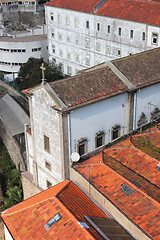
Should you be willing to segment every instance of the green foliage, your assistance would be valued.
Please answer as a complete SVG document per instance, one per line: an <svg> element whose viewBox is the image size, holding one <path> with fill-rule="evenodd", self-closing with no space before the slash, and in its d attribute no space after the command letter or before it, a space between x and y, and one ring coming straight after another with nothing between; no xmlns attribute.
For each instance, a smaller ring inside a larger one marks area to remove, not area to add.
<svg viewBox="0 0 160 240"><path fill-rule="evenodd" d="M28 58L30 59L26 63L22 65L19 71L18 76L15 81L19 86L22 89L26 89L32 87L41 83L42 79L42 71L40 67L41 67L42 63L44 63L44 67L46 68L45 73L45 78L47 82L50 82L64 78L64 76L62 72L61 71L61 65L57 65L53 63L47 62L43 62L45 61L41 58L42 59Z"/></svg>
<svg viewBox="0 0 160 240"><path fill-rule="evenodd" d="M0 153L1 151L0 160L0 183L1 185L4 198L3 199L3 204L1 208L0 209L1 211L18 203L22 201L23 200L23 196L22 185L20 177L20 168L17 170L8 153L6 149L2 143L0 146Z"/></svg>

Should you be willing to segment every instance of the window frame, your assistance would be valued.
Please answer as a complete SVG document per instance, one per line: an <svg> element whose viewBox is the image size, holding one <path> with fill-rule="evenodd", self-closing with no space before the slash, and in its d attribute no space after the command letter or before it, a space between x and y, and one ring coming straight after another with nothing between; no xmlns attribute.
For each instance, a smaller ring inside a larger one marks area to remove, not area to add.
<svg viewBox="0 0 160 240"><path fill-rule="evenodd" d="M86 20L86 29L89 29L89 20Z"/></svg>
<svg viewBox="0 0 160 240"><path fill-rule="evenodd" d="M97 148L103 146L105 141L105 136L104 131L98 131L100 132L96 133L95 140L95 148ZM102 141L102 144L100 145L98 145L98 141L101 137Z"/></svg>
<svg viewBox="0 0 160 240"><path fill-rule="evenodd" d="M117 124L112 127L111 136L111 140L114 140L118 138L119 136L120 138L120 129L121 129L120 125ZM114 135L117 130L118 132L117 137L114 137Z"/></svg>
<svg viewBox="0 0 160 240"><path fill-rule="evenodd" d="M48 136L44 134L43 137L44 150L49 153L50 153L50 140Z"/></svg>
<svg viewBox="0 0 160 240"><path fill-rule="evenodd" d="M130 31L130 39L133 39L134 33L132 28Z"/></svg>
<svg viewBox="0 0 160 240"><path fill-rule="evenodd" d="M158 45L158 33L156 33L152 32L152 44L154 45ZM156 39L156 42L153 41L153 39ZM157 37L154 37L155 34Z"/></svg>
<svg viewBox="0 0 160 240"><path fill-rule="evenodd" d="M79 154L81 156L87 153L87 138L80 138L82 139L78 140L77 145L77 151ZM84 150L82 154L81 154L80 150L80 146L81 148L83 145L84 149Z"/></svg>

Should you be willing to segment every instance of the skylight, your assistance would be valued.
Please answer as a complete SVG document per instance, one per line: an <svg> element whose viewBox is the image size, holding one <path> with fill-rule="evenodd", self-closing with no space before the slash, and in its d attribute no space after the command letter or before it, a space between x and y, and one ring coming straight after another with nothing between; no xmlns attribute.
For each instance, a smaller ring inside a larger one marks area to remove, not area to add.
<svg viewBox="0 0 160 240"><path fill-rule="evenodd" d="M127 185L125 184L121 184L122 188L120 190L124 193L129 196L129 195L134 193L135 191Z"/></svg>
<svg viewBox="0 0 160 240"><path fill-rule="evenodd" d="M53 224L54 224L59 221L62 217L62 216L58 213L54 215L44 226L47 231L49 231L49 230Z"/></svg>

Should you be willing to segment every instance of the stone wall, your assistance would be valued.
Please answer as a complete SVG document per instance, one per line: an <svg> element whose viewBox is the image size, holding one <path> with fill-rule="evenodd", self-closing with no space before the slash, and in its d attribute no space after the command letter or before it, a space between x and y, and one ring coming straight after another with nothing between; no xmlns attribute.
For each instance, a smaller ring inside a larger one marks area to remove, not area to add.
<svg viewBox="0 0 160 240"><path fill-rule="evenodd" d="M6 147L9 154L12 160L18 169L18 164L21 163L20 165L21 169L21 170L25 170L25 168L22 156L18 145L16 141L10 133L8 129L6 127L0 119L0 135L3 141L3 142Z"/></svg>
<svg viewBox="0 0 160 240"><path fill-rule="evenodd" d="M31 197L36 194L40 193L43 190L40 187L36 186L33 182L33 176L28 172L23 172L21 178L22 183L23 187L24 200L30 197Z"/></svg>

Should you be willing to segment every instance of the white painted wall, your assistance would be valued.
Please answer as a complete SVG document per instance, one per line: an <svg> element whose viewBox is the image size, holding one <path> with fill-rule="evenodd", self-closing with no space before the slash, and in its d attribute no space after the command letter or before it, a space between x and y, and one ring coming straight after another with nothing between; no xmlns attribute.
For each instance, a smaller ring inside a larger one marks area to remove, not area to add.
<svg viewBox="0 0 160 240"><path fill-rule="evenodd" d="M102 62L111 60L117 58L122 57L160 46L160 37L158 39L158 43L153 45L152 40L152 32L160 34L160 28L156 26L147 25L147 24L118 19L80 12L59 8L49 6L45 6L45 11L46 21L48 32L48 44L49 60L55 59L57 63L62 63L64 67L64 73L67 73L67 66L71 67L72 69L71 75L75 75L77 71L88 67L93 66ZM89 39L90 43L90 47L86 47L86 39ZM86 59L88 56L90 59L90 65L86 65ZM133 38L130 38L130 30L133 30ZM66 17L69 17L69 25L66 24ZM89 29L86 28L86 21L89 21ZM145 32L145 40L142 40L142 33ZM101 24L100 25L100 31L97 30L97 23ZM118 32L120 26L122 33L120 37ZM75 19L78 19L78 24L79 25L75 26ZM107 32L108 25L110 25L110 33ZM79 55L79 61L75 60L77 55ZM100 49L97 50L97 44L100 44ZM58 15L61 19L61 22L58 21ZM53 45L55 47L55 51L53 54ZM69 59L67 53L71 53L70 57ZM71 41L67 41L67 37L69 37ZM118 50L120 50L120 55L118 55ZM51 20L51 15L53 16L53 20ZM51 35L54 31L54 37ZM61 35L61 39L59 39L59 35ZM78 44L76 44L76 40L78 40Z"/></svg>
<svg viewBox="0 0 160 240"><path fill-rule="evenodd" d="M137 123L140 118L141 113L144 112L145 116L146 115L148 122L150 121L151 113L156 107L160 109L160 83L158 83L141 89L138 91L137 92L137 100L135 97L135 108L136 108L134 116L134 129L138 127L137 124Z"/></svg>
<svg viewBox="0 0 160 240"><path fill-rule="evenodd" d="M8 240L13 240L13 239L5 225L4 225L5 239Z"/></svg>
<svg viewBox="0 0 160 240"><path fill-rule="evenodd" d="M120 134L122 135L126 133L127 129L127 94L123 94L96 103L73 110L70 115L71 137L71 152L73 152L75 147L75 143L82 138L87 138L88 152L93 151L95 148L95 140L96 134L100 131L104 131L105 135L105 144L111 141L111 133L112 127L116 125L117 124L121 126Z"/></svg>

